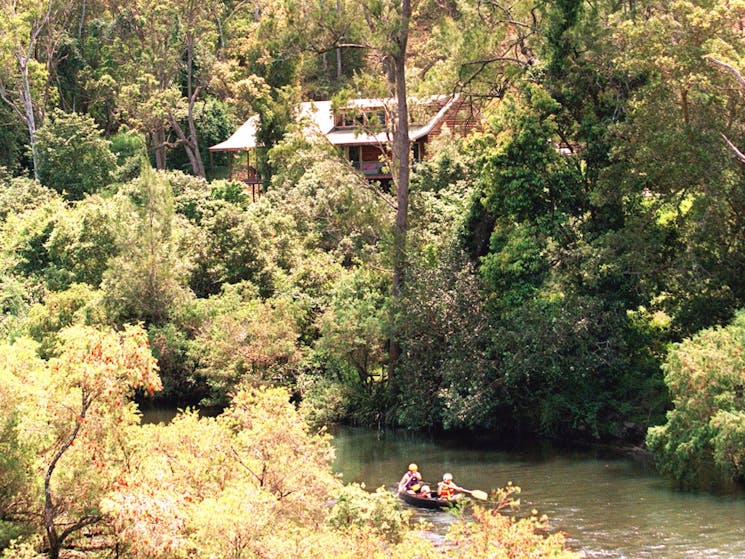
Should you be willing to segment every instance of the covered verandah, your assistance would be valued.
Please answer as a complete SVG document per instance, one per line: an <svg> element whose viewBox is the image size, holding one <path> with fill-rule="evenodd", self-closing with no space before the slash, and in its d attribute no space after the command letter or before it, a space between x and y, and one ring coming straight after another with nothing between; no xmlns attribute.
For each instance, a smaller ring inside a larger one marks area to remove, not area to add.
<svg viewBox="0 0 745 559"><path fill-rule="evenodd" d="M229 160L229 178L244 183L251 192L252 198L255 202L257 197L261 195L262 180L258 170L251 163L251 152L257 147L255 139L259 121L258 115L254 115L242 125L226 140L208 148L210 155L215 152L228 152L241 154L245 153L245 165L241 164L236 168L233 156Z"/></svg>

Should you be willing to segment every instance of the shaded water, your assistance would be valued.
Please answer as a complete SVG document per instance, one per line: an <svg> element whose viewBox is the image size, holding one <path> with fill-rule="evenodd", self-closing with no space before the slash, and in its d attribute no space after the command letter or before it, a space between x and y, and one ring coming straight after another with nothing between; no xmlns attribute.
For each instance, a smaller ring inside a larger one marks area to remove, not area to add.
<svg viewBox="0 0 745 559"><path fill-rule="evenodd" d="M624 455L594 450L572 451L546 445L536 445L499 450L494 442L480 444L464 441L436 441L412 434L386 433L382 435L366 430L340 429L334 433L334 445L336 449L335 471L342 474L344 482L364 483L370 490L383 485L393 489L409 462L417 462L425 480L436 482L445 471L453 472L457 483L466 488L488 490L506 485L510 481L522 488L521 509L528 512L533 508L549 516L552 529L566 531L572 548L591 558L642 559L745 559L745 492L716 496L704 493L686 493L675 490L670 483L658 476L651 465ZM453 519L447 512L418 513L434 524L434 532L442 536Z"/></svg>

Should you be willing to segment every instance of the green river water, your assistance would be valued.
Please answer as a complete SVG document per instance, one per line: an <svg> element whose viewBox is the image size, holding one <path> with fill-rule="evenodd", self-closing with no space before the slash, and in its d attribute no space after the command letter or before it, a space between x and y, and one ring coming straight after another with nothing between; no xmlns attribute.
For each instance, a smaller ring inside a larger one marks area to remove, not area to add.
<svg viewBox="0 0 745 559"><path fill-rule="evenodd" d="M457 483L465 488L490 490L512 482L522 488L521 507L523 511L537 510L548 515L552 529L566 532L572 548L589 558L650 559L745 559L745 492L735 490L719 495L678 491L668 482L657 475L648 461L608 451L590 450L569 450L543 444L513 445L509 448L499 441L434 440L425 436L403 433L385 433L345 428L333 431L336 451L335 470L345 482L364 483L369 490L385 485L392 490L409 463L417 462L425 480L436 482L445 471L452 472ZM447 512L416 512L434 525L430 538L440 539L454 519Z"/></svg>

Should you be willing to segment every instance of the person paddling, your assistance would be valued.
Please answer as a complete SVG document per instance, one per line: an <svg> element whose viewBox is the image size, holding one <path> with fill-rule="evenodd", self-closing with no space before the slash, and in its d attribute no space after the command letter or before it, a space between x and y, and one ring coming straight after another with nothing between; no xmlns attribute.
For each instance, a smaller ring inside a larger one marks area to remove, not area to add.
<svg viewBox="0 0 745 559"><path fill-rule="evenodd" d="M420 489L422 477L418 470L417 464L411 463L401 479L398 485L398 492L400 493L406 491L416 492Z"/></svg>
<svg viewBox="0 0 745 559"><path fill-rule="evenodd" d="M451 500L455 497L456 492L464 491L464 489L454 483L453 479L453 475L450 473L444 473L442 481L438 483L438 491L440 498Z"/></svg>

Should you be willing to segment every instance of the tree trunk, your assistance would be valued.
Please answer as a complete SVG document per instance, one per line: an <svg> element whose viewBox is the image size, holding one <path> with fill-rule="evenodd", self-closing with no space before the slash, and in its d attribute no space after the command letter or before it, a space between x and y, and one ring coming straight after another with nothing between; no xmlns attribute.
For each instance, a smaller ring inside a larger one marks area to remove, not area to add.
<svg viewBox="0 0 745 559"><path fill-rule="evenodd" d="M206 176L203 162L199 148L193 110L195 100L199 91L198 87L189 101L188 117L189 137L186 144L188 157L191 163L194 174L199 177L205 178Z"/></svg>
<svg viewBox="0 0 745 559"><path fill-rule="evenodd" d="M206 178L206 175L197 139L197 134L194 116L194 105L201 89L201 86L194 87L193 60L195 38L191 32L187 36L187 82L188 110L187 117L189 132L188 138L184 138L186 150L191 164L194 175L202 178Z"/></svg>
<svg viewBox="0 0 745 559"><path fill-rule="evenodd" d="M407 48L411 7L410 0L402 0L401 23L397 35L393 38L396 45L396 50L392 63L392 75L395 82L395 92L397 101L396 116L396 125L393 141L394 175L397 197L397 207L394 231L394 251L392 289L394 304L398 303L405 278L406 256L406 243L408 227L408 216L410 169L409 156L410 150L406 74L405 70L406 66ZM394 329L390 347L389 378L394 380L396 368L400 357L400 343Z"/></svg>
<svg viewBox="0 0 745 559"><path fill-rule="evenodd" d="M20 93L22 108L7 95L4 87L0 84L0 96L23 121L26 125L29 133L29 143L31 148L34 173L34 178L39 180L39 156L36 141L36 118L31 90L28 67L28 63L34 55L37 39L48 24L50 20L53 3L49 2L46 8L46 12L38 18L35 17L28 38L28 44L24 46L22 42L16 43L13 47L13 51L19 66L21 81L21 89ZM18 13L13 8L13 14Z"/></svg>
<svg viewBox="0 0 745 559"><path fill-rule="evenodd" d="M336 48L336 77L337 81L341 80L343 74L342 57L342 52L340 48ZM342 13L341 4L340 0L337 0L336 5L337 16L341 17Z"/></svg>
<svg viewBox="0 0 745 559"><path fill-rule="evenodd" d="M61 545L67 533L63 533L62 537L59 535L55 521L55 509L52 496L51 481L52 476L60 459L74 442L80 429L81 423L85 418L91 401L86 397L85 390L82 395L81 408L79 419L68 438L60 447L54 455L46 471L44 481L44 491L45 501L43 517L45 532L49 546L49 555L50 559L58 559Z"/></svg>
<svg viewBox="0 0 745 559"><path fill-rule="evenodd" d="M188 121L190 132L188 138L173 114L169 114L169 121L174 131L178 137L178 144L183 146L185 150L193 171L194 175L204 178L206 176L204 166L196 139L196 130L190 107ZM177 144L170 144L172 146Z"/></svg>
<svg viewBox="0 0 745 559"><path fill-rule="evenodd" d="M166 152L165 131L163 126L159 125L151 134L155 159L156 170L165 170L166 166Z"/></svg>
<svg viewBox="0 0 745 559"><path fill-rule="evenodd" d="M26 123L29 134L29 139L32 155L34 174L34 179L39 180L39 158L35 135L36 129L35 115L31 93L28 71L28 59L19 53L18 58L22 81L22 97Z"/></svg>

